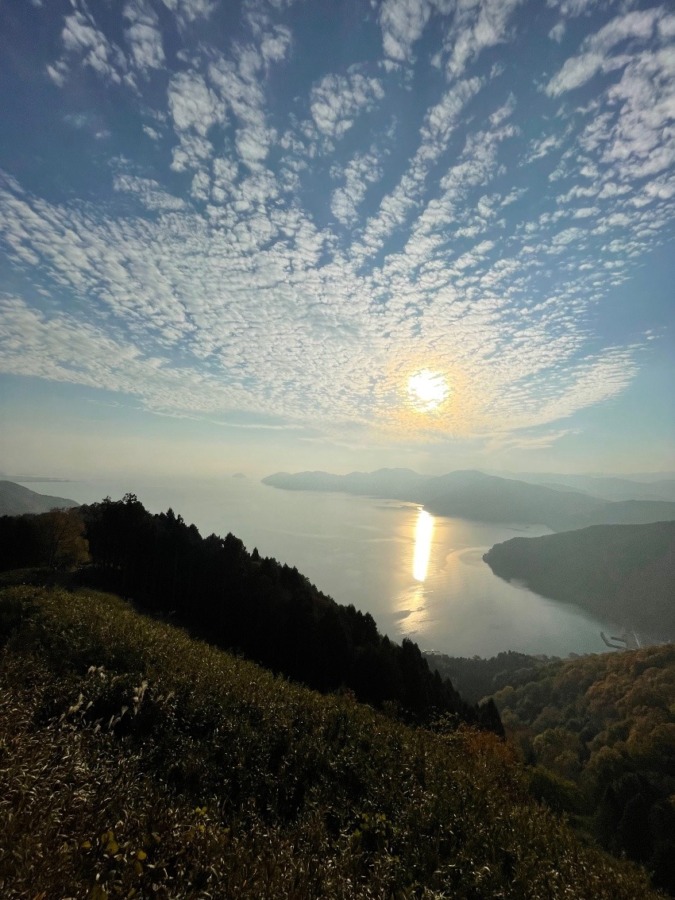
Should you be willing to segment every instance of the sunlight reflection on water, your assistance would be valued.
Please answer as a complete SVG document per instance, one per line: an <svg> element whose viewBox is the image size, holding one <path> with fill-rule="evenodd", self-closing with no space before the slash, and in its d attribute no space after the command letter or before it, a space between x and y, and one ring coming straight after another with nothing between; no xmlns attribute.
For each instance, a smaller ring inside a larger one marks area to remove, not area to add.
<svg viewBox="0 0 675 900"><path fill-rule="evenodd" d="M419 582L424 582L426 578L431 551L434 527L434 520L433 516L423 509L419 509L415 532L415 544L413 560L413 578Z"/></svg>

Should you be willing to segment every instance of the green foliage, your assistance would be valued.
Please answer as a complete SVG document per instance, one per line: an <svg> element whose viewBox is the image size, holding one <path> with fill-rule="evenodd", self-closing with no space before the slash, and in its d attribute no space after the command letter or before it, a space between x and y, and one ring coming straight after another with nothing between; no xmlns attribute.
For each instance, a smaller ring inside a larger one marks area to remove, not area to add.
<svg viewBox="0 0 675 900"><path fill-rule="evenodd" d="M528 771L530 792L539 802L543 802L550 808L559 813L580 813L584 811L584 799L580 790L573 782L565 779L548 770L544 766L537 765Z"/></svg>
<svg viewBox="0 0 675 900"><path fill-rule="evenodd" d="M436 671L444 678L449 679L464 698L471 702L477 702L508 686L516 686L531 680L537 670L551 660L546 657L537 657L507 650L487 659L476 656L471 658L450 656L435 652L429 652L424 655L432 671Z"/></svg>
<svg viewBox="0 0 675 900"><path fill-rule="evenodd" d="M566 826L529 798L526 779L508 747L492 734L460 728L443 735L408 727L355 702L348 693L321 696L187 636L166 623L143 618L118 598L89 591L46 590L25 584L0 591L0 609L8 609L5 645L0 658L0 889L3 898L52 897L309 898L542 898L587 897L629 900L654 896L643 872L580 845Z"/></svg>
<svg viewBox="0 0 675 900"><path fill-rule="evenodd" d="M531 778L533 794L556 809L585 813L594 836L613 852L643 862L653 874L655 883L675 893L675 872L668 849L675 843L675 644L555 662L531 671L531 680L519 686L505 688L493 695L511 740L522 748L525 759L537 765Z"/></svg>

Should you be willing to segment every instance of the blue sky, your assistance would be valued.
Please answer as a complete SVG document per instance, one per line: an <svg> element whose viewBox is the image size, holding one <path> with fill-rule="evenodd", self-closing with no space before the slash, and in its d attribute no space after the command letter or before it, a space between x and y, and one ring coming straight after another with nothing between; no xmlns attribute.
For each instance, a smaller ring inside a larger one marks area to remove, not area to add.
<svg viewBox="0 0 675 900"><path fill-rule="evenodd" d="M402 464L433 472L464 466L557 471L661 471L675 469L674 375L675 16L666 4L588 0L356 0L216 2L209 0L131 0L125 3L0 0L0 413L0 469L74 475L126 469L256 472L304 468L350 469ZM421 373L432 393L421 399L412 387Z"/></svg>

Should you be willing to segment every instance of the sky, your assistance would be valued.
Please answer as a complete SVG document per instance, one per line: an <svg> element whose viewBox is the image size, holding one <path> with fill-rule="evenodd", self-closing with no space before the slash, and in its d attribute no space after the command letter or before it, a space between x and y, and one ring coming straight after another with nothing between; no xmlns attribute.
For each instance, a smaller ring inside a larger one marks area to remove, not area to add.
<svg viewBox="0 0 675 900"><path fill-rule="evenodd" d="M71 476L142 471L180 475L310 469L344 471L401 465L432 473L467 467L517 471L652 472L675 470L675 225L675 15L669 5L605 0L227 0L68 0L0 0L0 471Z"/></svg>

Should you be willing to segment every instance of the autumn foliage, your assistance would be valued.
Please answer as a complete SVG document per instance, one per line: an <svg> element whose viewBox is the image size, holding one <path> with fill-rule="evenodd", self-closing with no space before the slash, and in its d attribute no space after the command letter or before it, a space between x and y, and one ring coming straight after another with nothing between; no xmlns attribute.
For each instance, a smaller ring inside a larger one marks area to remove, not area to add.
<svg viewBox="0 0 675 900"><path fill-rule="evenodd" d="M573 815L578 824L613 852L642 862L654 875L654 882L675 893L675 645L670 644L623 652L589 656L530 668L528 681L502 688L494 696L511 740L520 746L525 759L534 766L531 776L534 792L550 805Z"/></svg>

